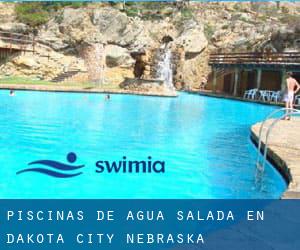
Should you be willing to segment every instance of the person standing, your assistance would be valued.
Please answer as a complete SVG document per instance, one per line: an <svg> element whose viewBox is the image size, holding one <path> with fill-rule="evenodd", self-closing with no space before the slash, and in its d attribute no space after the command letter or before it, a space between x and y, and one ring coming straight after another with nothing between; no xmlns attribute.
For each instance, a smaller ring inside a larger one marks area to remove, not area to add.
<svg viewBox="0 0 300 250"><path fill-rule="evenodd" d="M293 109L294 99L295 93L296 93L300 90L300 86L296 79L294 77L293 79L293 74L292 72L288 72L286 81L287 91L285 98L286 108L289 109ZM284 119L286 120L290 120L290 116L288 114L292 111L290 110L286 110L286 115Z"/></svg>

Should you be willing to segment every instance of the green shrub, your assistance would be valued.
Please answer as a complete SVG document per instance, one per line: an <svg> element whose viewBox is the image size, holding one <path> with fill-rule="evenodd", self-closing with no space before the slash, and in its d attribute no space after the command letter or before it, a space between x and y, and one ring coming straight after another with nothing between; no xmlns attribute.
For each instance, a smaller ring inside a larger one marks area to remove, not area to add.
<svg viewBox="0 0 300 250"><path fill-rule="evenodd" d="M210 40L211 40L212 37L215 31L213 27L214 26L212 26L209 24L205 24L204 27L204 33L207 39Z"/></svg>
<svg viewBox="0 0 300 250"><path fill-rule="evenodd" d="M129 8L125 9L125 12L127 16L134 17L139 15L139 10L135 8Z"/></svg>
<svg viewBox="0 0 300 250"><path fill-rule="evenodd" d="M244 9L243 8L240 2L236 3L235 4L233 7L234 10L239 12L243 12Z"/></svg>
<svg viewBox="0 0 300 250"><path fill-rule="evenodd" d="M49 20L49 13L45 10L43 8L42 4L37 2L33 3L22 3L17 5L15 11L16 9L17 18L19 21L27 24L33 27L38 26L45 23Z"/></svg>
<svg viewBox="0 0 300 250"><path fill-rule="evenodd" d="M281 8L282 13L286 13L285 14L289 13L289 9L287 7L283 6Z"/></svg>
<svg viewBox="0 0 300 250"><path fill-rule="evenodd" d="M64 7L79 8L87 5L87 2L76 2L78 1L72 2L54 2L50 1L48 2L40 2L40 5L41 3L43 9L47 10L48 12L55 11L56 11Z"/></svg>
<svg viewBox="0 0 300 250"><path fill-rule="evenodd" d="M184 8L181 10L181 14L184 19L192 19L194 16L192 10L189 8Z"/></svg>
<svg viewBox="0 0 300 250"><path fill-rule="evenodd" d="M28 2L26 3L18 3L15 8L16 14L19 21L27 24L30 26L35 27L44 24L50 19L51 15L51 13L55 13L56 12L62 8L68 6L74 8L78 8L86 5L88 3L84 2Z"/></svg>

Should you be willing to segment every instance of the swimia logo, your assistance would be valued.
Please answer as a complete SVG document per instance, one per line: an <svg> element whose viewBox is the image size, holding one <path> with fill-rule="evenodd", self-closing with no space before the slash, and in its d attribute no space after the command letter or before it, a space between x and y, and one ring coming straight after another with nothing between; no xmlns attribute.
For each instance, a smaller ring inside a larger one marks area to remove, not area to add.
<svg viewBox="0 0 300 250"><path fill-rule="evenodd" d="M60 162L49 160L40 160L28 163L29 166L36 165L41 166L39 167L29 168L21 170L16 173L17 175L28 172L36 172L54 177L59 178L68 178L77 176L82 174L82 172L78 172L78 170L84 167L84 165L72 166L74 165L68 165L75 163L77 159L77 155L76 154L71 152L66 157L69 164L65 164Z"/></svg>
<svg viewBox="0 0 300 250"><path fill-rule="evenodd" d="M151 156L147 157L147 159L141 161L133 160L128 160L125 155L120 161L106 161L100 160L95 163L96 173L123 174L129 173L165 173L165 161L153 161ZM66 157L68 164L62 163L57 161L49 160L40 160L28 163L28 166L38 166L36 167L31 167L21 170L16 173L17 175L30 172L35 172L57 178L69 178L78 176L82 174L81 170L86 166L84 165L74 165L77 160L77 155L71 151Z"/></svg>

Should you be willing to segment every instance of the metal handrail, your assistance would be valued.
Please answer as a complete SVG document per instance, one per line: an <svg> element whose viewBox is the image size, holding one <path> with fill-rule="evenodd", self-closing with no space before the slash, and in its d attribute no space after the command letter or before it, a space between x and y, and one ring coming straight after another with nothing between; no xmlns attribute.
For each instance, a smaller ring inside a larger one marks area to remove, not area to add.
<svg viewBox="0 0 300 250"><path fill-rule="evenodd" d="M281 120L288 115L289 116L296 115L300 115L300 110L295 109L291 108L280 108L282 109L278 109L270 113L265 119L261 125L259 133L259 141L258 145L257 158L256 165L257 167L261 167L262 171L264 169L267 155L268 145L268 139L271 131L277 122ZM264 151L263 157L264 156L262 165L259 164L260 156L262 141L262 131L268 119L269 119L273 116L278 113L283 112L283 111L286 112L291 111L287 114L281 115L280 117L274 120L268 128L266 135Z"/></svg>
<svg viewBox="0 0 300 250"><path fill-rule="evenodd" d="M279 118L273 121L271 125L270 125L266 134L266 138L264 151L264 155L262 169L264 169L267 155L268 147L268 141L270 133L273 128L276 124L277 123L283 118L287 115L286 114L284 115L283 115ZM298 109L297 111L293 111L288 114L288 116L295 115L300 115L300 111Z"/></svg>

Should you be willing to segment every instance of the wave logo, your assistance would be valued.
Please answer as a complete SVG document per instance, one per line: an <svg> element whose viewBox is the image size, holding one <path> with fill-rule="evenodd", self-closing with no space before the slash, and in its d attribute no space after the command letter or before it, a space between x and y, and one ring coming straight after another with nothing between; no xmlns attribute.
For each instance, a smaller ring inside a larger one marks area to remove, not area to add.
<svg viewBox="0 0 300 250"><path fill-rule="evenodd" d="M77 176L82 174L82 172L78 172L78 171L75 173L73 172L82 168L85 166L83 165L69 165L75 163L77 159L77 155L75 153L71 152L67 155L67 157L66 158L69 164L65 164L60 162L49 160L41 160L32 162L27 165L32 166L39 165L44 167L39 167L29 168L21 170L16 173L17 175L20 174L28 172L36 172L50 176L58 178L68 178Z"/></svg>

